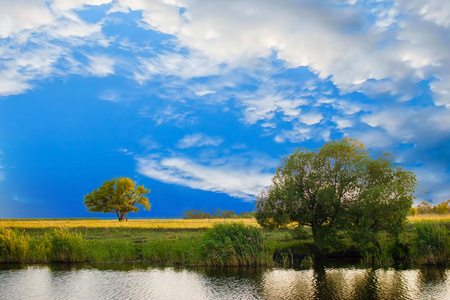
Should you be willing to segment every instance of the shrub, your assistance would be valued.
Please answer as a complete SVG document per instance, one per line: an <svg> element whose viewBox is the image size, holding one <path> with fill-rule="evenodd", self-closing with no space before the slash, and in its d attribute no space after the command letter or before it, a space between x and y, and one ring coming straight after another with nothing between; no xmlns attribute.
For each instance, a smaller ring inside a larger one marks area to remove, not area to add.
<svg viewBox="0 0 450 300"><path fill-rule="evenodd" d="M264 244L262 232L259 228L252 226L246 226L242 223L223 223L216 224L210 229L205 232L201 240L203 256L207 265L224 266L257 265L261 265L266 264L268 260L264 253Z"/></svg>
<svg viewBox="0 0 450 300"><path fill-rule="evenodd" d="M443 222L431 222L425 221L423 222L418 222L414 223L416 233L417 233L416 247L422 259L422 263L429 264L442 264L447 262L447 251L446 235L447 231Z"/></svg>
<svg viewBox="0 0 450 300"><path fill-rule="evenodd" d="M81 234L76 232L72 232L64 228L59 229L55 229L48 235L49 251L48 257L50 262L81 262L86 260L86 256L87 252L86 246L82 238Z"/></svg>
<svg viewBox="0 0 450 300"><path fill-rule="evenodd" d="M30 237L27 234L18 232L19 231L7 228L0 228L0 262L5 263L21 263L26 261L27 253L28 255Z"/></svg>
<svg viewBox="0 0 450 300"><path fill-rule="evenodd" d="M304 240L308 239L311 235L307 232L305 228L301 227L296 227L289 230L289 234L291 235L293 239L298 240Z"/></svg>

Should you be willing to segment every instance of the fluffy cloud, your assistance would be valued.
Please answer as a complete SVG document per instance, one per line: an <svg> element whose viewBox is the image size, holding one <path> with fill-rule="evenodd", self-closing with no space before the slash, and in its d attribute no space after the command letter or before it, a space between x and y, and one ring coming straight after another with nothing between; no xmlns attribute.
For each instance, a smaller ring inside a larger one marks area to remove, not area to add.
<svg viewBox="0 0 450 300"><path fill-rule="evenodd" d="M68 1L56 1L49 3L37 0L27 1L0 1L0 38L4 38L0 47L0 54L2 58L0 62L0 96L8 96L22 93L32 88L36 80L41 80L53 75L62 76L69 74L75 74L101 76L113 74L113 62L105 56L88 56L88 66L74 56L74 47L91 44L106 46L109 41L102 36L100 23L87 23L71 10L76 8L80 8L85 4L98 5L109 1L70 1L71 5L63 4Z"/></svg>
<svg viewBox="0 0 450 300"><path fill-rule="evenodd" d="M0 38L6 38L23 30L36 28L45 24L54 23L55 18L44 1L36 0L20 0L14 1L4 0L0 0Z"/></svg>
<svg viewBox="0 0 450 300"><path fill-rule="evenodd" d="M145 157L137 158L137 171L142 175L167 183L176 184L202 190L225 193L231 196L247 200L253 200L255 196L261 192L265 187L269 185L272 175L266 171L268 167L272 168L275 166L268 166L268 161L255 159L248 161L242 161L242 159L233 157L226 159L212 160L208 163L200 163L188 158L179 156L172 156L168 157L160 156L149 156Z"/></svg>

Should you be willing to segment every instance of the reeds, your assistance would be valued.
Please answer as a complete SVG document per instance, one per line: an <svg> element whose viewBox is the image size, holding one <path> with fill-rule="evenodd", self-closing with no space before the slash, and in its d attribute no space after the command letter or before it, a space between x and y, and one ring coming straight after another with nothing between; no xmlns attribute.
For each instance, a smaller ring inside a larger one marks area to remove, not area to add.
<svg viewBox="0 0 450 300"><path fill-rule="evenodd" d="M0 263L37 263L60 262L80 262L86 260L86 246L80 234L64 229L54 229L50 234L46 234L40 239L31 239L27 233L19 231L15 229L5 228L0 227Z"/></svg>
<svg viewBox="0 0 450 300"><path fill-rule="evenodd" d="M447 262L448 257L447 252L448 252L447 231L446 227L444 222L439 222L423 221L414 223L415 230L417 235L416 243L416 247L419 257L419 262L426 264L443 264Z"/></svg>
<svg viewBox="0 0 450 300"><path fill-rule="evenodd" d="M30 237L25 233L21 232L7 228L0 228L0 262L5 263L14 263L16 262L21 263L27 261L27 255L29 251L29 245Z"/></svg>
<svg viewBox="0 0 450 300"><path fill-rule="evenodd" d="M264 241L262 233L260 229L254 226L248 226L241 223L223 223L221 224L216 224L210 229L205 232L201 241L202 247L202 252L207 265L222 266L265 265L269 263L272 259L269 260L267 255L264 251Z"/></svg>
<svg viewBox="0 0 450 300"><path fill-rule="evenodd" d="M82 238L80 234L76 232L72 232L65 228L53 229L46 239L49 246L49 249L47 257L50 262L62 262L66 263L71 262L82 262L86 260L87 256L86 257L87 251L86 245Z"/></svg>

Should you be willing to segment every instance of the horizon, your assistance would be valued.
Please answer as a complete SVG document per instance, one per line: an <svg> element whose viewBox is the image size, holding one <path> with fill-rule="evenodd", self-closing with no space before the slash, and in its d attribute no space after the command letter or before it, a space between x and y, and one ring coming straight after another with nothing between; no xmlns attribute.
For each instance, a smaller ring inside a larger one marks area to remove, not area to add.
<svg viewBox="0 0 450 300"><path fill-rule="evenodd" d="M255 196L268 186L283 156L291 154L297 148L317 149L328 141L347 137L360 139L375 157L383 152L391 152L403 168L415 172L419 181L415 204L424 201L436 204L450 199L450 41L450 2L443 0L418 1L308 0L272 2L267 0L199 1L92 0L64 1L25 0L12 3L0 0L0 126L0 218L102 218L104 214L87 212L82 199L105 181L120 176L128 177L150 189L151 210L130 214L130 218L161 218L180 215L184 210L217 208L241 212L254 210Z"/></svg>

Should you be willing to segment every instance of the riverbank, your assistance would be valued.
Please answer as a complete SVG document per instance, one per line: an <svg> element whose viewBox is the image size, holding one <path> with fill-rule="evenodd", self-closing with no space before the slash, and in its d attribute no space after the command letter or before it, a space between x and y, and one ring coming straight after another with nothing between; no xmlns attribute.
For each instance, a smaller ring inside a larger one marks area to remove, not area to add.
<svg viewBox="0 0 450 300"><path fill-rule="evenodd" d="M257 226L255 219L240 219L186 220L176 219L156 220L130 220L126 222L111 220L0 220L0 227L3 237L0 241L2 249L1 262L39 263L66 262L118 263L141 261L154 264L207 265L214 264L205 257L202 239L207 229L218 223L235 222ZM431 264L439 264L446 263L450 253L449 245L450 219L429 220L423 221L415 217L408 223L406 233L402 235L400 244L387 235L381 235L378 250L370 245L359 245L345 239L329 249L319 257L314 249L311 235L307 230L301 234L292 229L262 230L264 243L258 263L263 265L290 264L307 266L312 263L312 258L333 259L354 259L381 265L402 261Z"/></svg>

